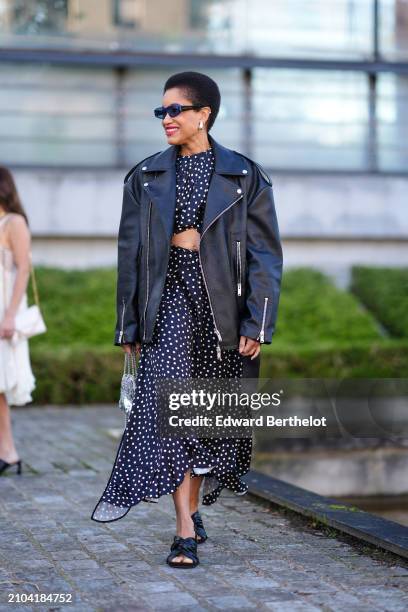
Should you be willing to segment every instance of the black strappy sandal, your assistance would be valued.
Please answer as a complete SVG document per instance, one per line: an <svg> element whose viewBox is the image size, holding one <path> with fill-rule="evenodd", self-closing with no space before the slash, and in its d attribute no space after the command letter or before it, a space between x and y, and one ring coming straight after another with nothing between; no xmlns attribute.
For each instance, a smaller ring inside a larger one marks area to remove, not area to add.
<svg viewBox="0 0 408 612"><path fill-rule="evenodd" d="M197 554L197 539L192 537L184 538L176 535L171 546L171 551L166 560L170 567L187 569L196 567L199 563L199 560ZM179 555L184 555L193 561L190 563L185 561L181 562L182 561L176 562L172 560Z"/></svg>
<svg viewBox="0 0 408 612"><path fill-rule="evenodd" d="M194 523L194 527L196 535L196 537L197 537L201 539L197 539L197 543L200 544L204 542L205 542L208 537L203 524L202 518L199 511L198 510L192 514L191 517Z"/></svg>

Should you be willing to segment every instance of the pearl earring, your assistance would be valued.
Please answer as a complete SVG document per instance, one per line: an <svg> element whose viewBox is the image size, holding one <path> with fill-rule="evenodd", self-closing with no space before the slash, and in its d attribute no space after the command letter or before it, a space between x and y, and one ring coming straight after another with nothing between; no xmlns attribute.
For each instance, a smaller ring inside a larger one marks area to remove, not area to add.
<svg viewBox="0 0 408 612"><path fill-rule="evenodd" d="M203 122L201 119L198 126L199 129L203 129Z"/></svg>

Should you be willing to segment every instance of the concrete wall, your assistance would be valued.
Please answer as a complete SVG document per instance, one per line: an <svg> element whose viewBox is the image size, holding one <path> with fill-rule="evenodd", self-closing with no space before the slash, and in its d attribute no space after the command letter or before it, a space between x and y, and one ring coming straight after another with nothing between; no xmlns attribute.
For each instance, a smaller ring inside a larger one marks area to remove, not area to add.
<svg viewBox="0 0 408 612"><path fill-rule="evenodd" d="M406 476L408 465L408 449L404 448L371 448L359 450L335 450L328 448L319 451L311 449L307 452L271 453L270 458L261 460L255 455L253 468L279 479L315 492L321 495L337 497L382 495L386 496L406 495L408 491L408 482Z"/></svg>
<svg viewBox="0 0 408 612"><path fill-rule="evenodd" d="M271 172L276 206L284 250L284 263L287 268L301 265L314 266L330 274L340 286L348 286L350 266L358 264L397 266L408 265L408 178L387 176L290 175ZM127 171L110 171L24 170L18 169L14 174L23 203L29 215L33 238L33 258L36 263L80 268L116 264L116 236L120 218L123 179Z"/></svg>

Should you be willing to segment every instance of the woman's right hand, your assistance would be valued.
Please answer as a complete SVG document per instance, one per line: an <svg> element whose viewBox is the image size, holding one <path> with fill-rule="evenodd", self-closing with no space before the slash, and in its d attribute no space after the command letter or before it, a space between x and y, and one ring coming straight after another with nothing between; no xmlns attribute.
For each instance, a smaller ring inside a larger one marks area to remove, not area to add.
<svg viewBox="0 0 408 612"><path fill-rule="evenodd" d="M11 339L14 333L15 329L15 317L9 314L6 314L0 324L0 338L5 339Z"/></svg>
<svg viewBox="0 0 408 612"><path fill-rule="evenodd" d="M135 344L125 344L121 345L124 352L130 354L133 347L134 348L136 349L136 353L139 354L141 350L141 343L136 342Z"/></svg>

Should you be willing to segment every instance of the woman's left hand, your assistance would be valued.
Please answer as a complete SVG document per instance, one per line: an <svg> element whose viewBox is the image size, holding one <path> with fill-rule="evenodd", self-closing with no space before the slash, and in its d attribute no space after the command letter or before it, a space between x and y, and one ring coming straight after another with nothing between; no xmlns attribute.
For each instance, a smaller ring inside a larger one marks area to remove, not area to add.
<svg viewBox="0 0 408 612"><path fill-rule="evenodd" d="M0 324L0 338L7 338L7 339L12 337L15 331L15 317L12 315L6 315L3 319Z"/></svg>
<svg viewBox="0 0 408 612"><path fill-rule="evenodd" d="M251 356L251 360L255 358L259 355L260 351L260 342L251 338L246 337L242 335L240 338L239 351L241 355L246 356Z"/></svg>

